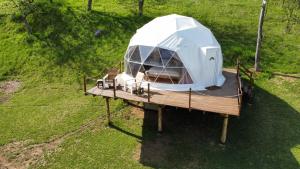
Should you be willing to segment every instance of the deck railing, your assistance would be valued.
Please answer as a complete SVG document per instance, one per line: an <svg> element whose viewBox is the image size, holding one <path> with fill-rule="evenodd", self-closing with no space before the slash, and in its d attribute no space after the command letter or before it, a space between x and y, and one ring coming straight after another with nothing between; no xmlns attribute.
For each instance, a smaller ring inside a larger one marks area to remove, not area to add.
<svg viewBox="0 0 300 169"><path fill-rule="evenodd" d="M241 63L238 58L237 61L237 75L236 75L238 86L237 90L238 102L239 108L241 108L242 101L243 97L243 88L241 78L241 74L242 74L249 78L248 92L252 93L254 83L253 76L253 72L249 70L243 65ZM89 77L88 78L85 74L83 77L83 84L84 94L87 95L87 82L88 80L92 80L97 81L97 78ZM192 109L191 100L192 102L192 92L194 91L190 88L188 93L189 97L188 101L187 105L188 104L189 111L193 110ZM122 72L124 67L123 64L125 63L122 61L117 64L113 67L115 68L118 69L119 72ZM147 88L147 92L146 90L147 96L147 100L149 104L150 102L151 96L150 83L148 83ZM113 81L113 95L115 99L117 98L116 93L117 87L114 80ZM116 67L120 66L117 68Z"/></svg>
<svg viewBox="0 0 300 169"><path fill-rule="evenodd" d="M253 91L254 83L253 72L248 69L241 63L239 59L237 59L237 73L238 89L238 99L239 107L241 108L243 92L241 77L242 74L246 76L248 78L249 82L249 84L246 92L251 99L253 96Z"/></svg>

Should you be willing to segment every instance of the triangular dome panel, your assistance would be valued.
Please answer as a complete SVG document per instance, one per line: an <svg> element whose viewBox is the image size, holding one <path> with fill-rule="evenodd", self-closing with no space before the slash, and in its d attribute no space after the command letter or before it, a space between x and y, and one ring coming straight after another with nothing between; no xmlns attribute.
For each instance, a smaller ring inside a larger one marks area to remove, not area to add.
<svg viewBox="0 0 300 169"><path fill-rule="evenodd" d="M159 48L159 50L161 58L162 61L164 66L166 66L169 61L175 53L174 51L169 50L161 48Z"/></svg>
<svg viewBox="0 0 300 169"><path fill-rule="evenodd" d="M125 60L125 66L126 64L125 70L126 74L132 75L130 67L128 61Z"/></svg>
<svg viewBox="0 0 300 169"><path fill-rule="evenodd" d="M143 63L146 59L154 49L154 47L144 46L140 45L142 46L139 46L140 56Z"/></svg>
<svg viewBox="0 0 300 169"><path fill-rule="evenodd" d="M179 84L192 84L193 82L193 81L190 76L188 72L186 70L184 74L182 77L179 82Z"/></svg>
<svg viewBox="0 0 300 169"><path fill-rule="evenodd" d="M130 46L126 52L126 53L125 57L127 61L128 59L129 61L130 57L135 50L135 48L138 46Z"/></svg>
<svg viewBox="0 0 300 169"><path fill-rule="evenodd" d="M166 66L167 67L173 67L177 68L180 67L184 67L183 62L182 64L181 60L176 53L175 53L171 59L169 61Z"/></svg>
<svg viewBox="0 0 300 169"><path fill-rule="evenodd" d="M129 60L132 61L139 63L141 62L140 52L139 51L139 47L137 46L132 53Z"/></svg>
<svg viewBox="0 0 300 169"><path fill-rule="evenodd" d="M160 56L159 49L157 48L155 48L148 57L145 61L144 64L149 65L162 67L163 65L163 63Z"/></svg>

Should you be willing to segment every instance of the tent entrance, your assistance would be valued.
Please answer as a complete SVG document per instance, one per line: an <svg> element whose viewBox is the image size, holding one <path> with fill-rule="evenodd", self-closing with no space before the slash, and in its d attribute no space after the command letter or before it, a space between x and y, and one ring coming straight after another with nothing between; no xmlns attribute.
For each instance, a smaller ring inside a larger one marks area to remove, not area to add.
<svg viewBox="0 0 300 169"><path fill-rule="evenodd" d="M212 84L216 84L217 67L217 59L218 49L216 48L208 48L206 51L206 61L207 65L205 71L206 71L208 76L207 75L208 82Z"/></svg>

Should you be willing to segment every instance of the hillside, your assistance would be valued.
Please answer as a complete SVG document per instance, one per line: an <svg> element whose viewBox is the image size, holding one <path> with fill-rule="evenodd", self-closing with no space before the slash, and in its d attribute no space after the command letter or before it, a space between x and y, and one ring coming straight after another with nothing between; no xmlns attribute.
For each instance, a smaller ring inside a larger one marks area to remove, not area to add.
<svg viewBox="0 0 300 169"><path fill-rule="evenodd" d="M173 109L169 110L170 126L164 136L156 136L154 123L136 116L131 109L119 100L113 101L114 120L115 128L108 128L105 122L105 112L103 100L95 97L87 97L82 94L82 78L84 74L93 77L101 77L106 68L117 64L122 60L130 38L138 28L158 16L174 13L191 16L210 28L222 46L224 58L224 67L234 67L238 56L247 67L252 67L254 60L258 19L261 0L232 0L220 1L204 0L200 1L188 0L146 0L144 8L144 16L137 16L137 2L132 0L94 0L92 12L86 12L86 1L69 0L59 1L35 0L35 13L28 15L28 21L32 28L32 34L28 34L13 3L8 0L0 0L0 87L0 151L0 169L5 158L8 165L20 167L31 162L33 167L42 168L185 168L297 168L300 164L300 40L300 24L295 24L289 33L285 31L286 24L284 11L281 6L281 1L270 1L265 19L262 52L262 72L257 75L254 106L244 105L241 118L234 118L230 124L229 142L226 147L218 145L218 136L221 120L216 116L202 116L194 112L189 116L177 112L178 118L184 118L186 122L179 122L171 116ZM43 149L36 157L31 153L29 162L19 155L29 150L28 146ZM16 90L9 93L5 90L8 82L15 82ZM99 37L94 36L95 30L102 30ZM90 81L89 86L95 85ZM192 121L193 117L199 121Z"/></svg>

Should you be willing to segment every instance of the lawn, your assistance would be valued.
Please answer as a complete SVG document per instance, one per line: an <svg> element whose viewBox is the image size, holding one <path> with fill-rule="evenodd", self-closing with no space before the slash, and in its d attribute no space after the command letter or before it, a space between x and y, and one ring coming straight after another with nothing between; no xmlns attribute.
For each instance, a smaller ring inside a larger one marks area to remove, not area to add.
<svg viewBox="0 0 300 169"><path fill-rule="evenodd" d="M257 74L255 82L255 97L253 105L244 104L240 118L232 117L229 121L228 143L220 146L219 139L222 119L216 115L171 108L166 109L164 115L164 131L161 135L156 132L156 112L133 109L118 100L113 101L111 106L113 113L113 126L107 127L104 100L98 97L84 96L82 89L82 78L84 74L93 77L100 77L107 67L118 64L122 59L130 38L138 28L157 16L175 13L194 17L212 30L222 47L225 67L233 67L238 56L248 68L254 64L257 24L261 1L257 0L198 1L190 0L145 0L144 17L137 16L137 2L132 0L103 0L94 2L92 12L86 12L86 1L77 1L73 0L55 1L52 5L46 0L37 0L36 6L37 12L27 18L32 28L32 35L27 34L22 23L17 19L12 3L7 0L0 0L0 84L10 81L18 81L21 85L14 93L0 92L0 168L6 164L12 167L51 168L212 168L300 168L300 25L295 24L289 33L285 32L284 12L280 5L282 1L269 1L264 28L264 38L262 50L262 72ZM98 29L102 30L101 37L95 37L94 32ZM89 87L93 86L93 82L89 82Z"/></svg>

